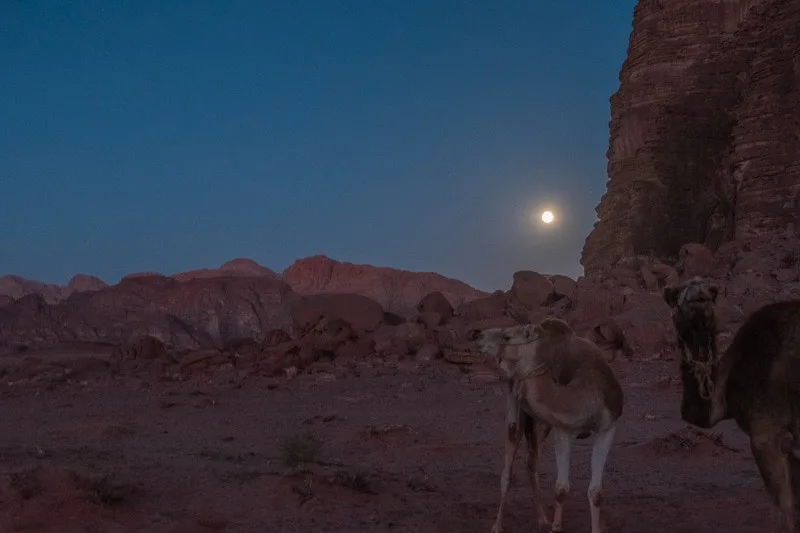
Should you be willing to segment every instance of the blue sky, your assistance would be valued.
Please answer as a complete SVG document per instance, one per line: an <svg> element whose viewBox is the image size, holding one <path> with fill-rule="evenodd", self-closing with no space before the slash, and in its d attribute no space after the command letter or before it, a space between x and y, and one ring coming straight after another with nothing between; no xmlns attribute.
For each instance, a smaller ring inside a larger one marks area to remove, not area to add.
<svg viewBox="0 0 800 533"><path fill-rule="evenodd" d="M616 89L631 27L633 0L567 2L440 0L396 2L368 0L307 1L113 0L55 2L14 0L0 3L0 67L5 74L0 89L0 272L63 284L76 272L92 273L112 283L128 272L143 271L174 272L219 264L234 257L248 257L279 271L299 257L323 253L338 260L444 273L485 289L507 288L516 269L580 275L579 253L595 219L594 208L605 190L610 96ZM531 222L530 214L552 205L558 218L552 228Z"/></svg>

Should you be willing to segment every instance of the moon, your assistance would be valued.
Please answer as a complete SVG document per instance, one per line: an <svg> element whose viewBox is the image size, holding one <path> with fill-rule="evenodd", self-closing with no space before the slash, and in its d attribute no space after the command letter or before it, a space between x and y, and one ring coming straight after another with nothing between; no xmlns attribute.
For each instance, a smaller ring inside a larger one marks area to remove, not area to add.
<svg viewBox="0 0 800 533"><path fill-rule="evenodd" d="M550 224L554 221L554 216L552 212L548 210L544 211L541 215L541 220L546 224Z"/></svg>

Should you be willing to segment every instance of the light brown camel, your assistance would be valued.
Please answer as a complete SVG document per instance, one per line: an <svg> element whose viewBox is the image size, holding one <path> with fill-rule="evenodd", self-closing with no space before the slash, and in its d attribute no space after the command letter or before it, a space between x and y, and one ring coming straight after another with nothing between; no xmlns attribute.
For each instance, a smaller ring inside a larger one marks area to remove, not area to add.
<svg viewBox="0 0 800 533"><path fill-rule="evenodd" d="M624 400L622 390L602 351L591 341L579 336L562 320L549 318L536 325L526 325L507 328L492 328L473 335L481 351L494 358L509 380L506 419L507 431L504 468L501 477L501 496L493 533L501 533L505 503L511 480L512 466L521 437L525 434L529 449L528 466L540 531L549 525L539 497L538 461L540 446L552 430L554 437L557 471L555 491L555 509L550 531L563 532L563 506L570 489L569 475L571 446L574 438L595 435L591 459L591 477L588 494L591 513L592 533L601 533L600 507L602 502L602 479L606 460L612 444L617 420L621 416Z"/></svg>
<svg viewBox="0 0 800 533"><path fill-rule="evenodd" d="M716 340L717 327L714 306L719 291L715 285L704 282L701 278L694 278L680 284L664 287L663 297L670 306L681 352L680 372L683 386L680 414L684 421L703 428L710 428L722 420L733 419L750 438L751 449L766 488L777 508L779 529L782 533L800 532L800 300L784 301L766 305L755 311L739 329L723 357L718 356Z"/></svg>

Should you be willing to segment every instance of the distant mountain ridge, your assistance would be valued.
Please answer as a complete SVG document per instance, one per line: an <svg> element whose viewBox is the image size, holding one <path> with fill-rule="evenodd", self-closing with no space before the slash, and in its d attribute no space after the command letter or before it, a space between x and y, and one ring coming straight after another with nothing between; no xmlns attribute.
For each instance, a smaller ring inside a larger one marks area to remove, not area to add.
<svg viewBox="0 0 800 533"><path fill-rule="evenodd" d="M454 307L489 294L460 281L431 272L413 272L393 268L343 262L335 260L323 255L316 255L297 260L280 274L248 258L236 258L226 262L217 268L203 268L176 273L168 276L153 272L132 273L125 276L121 281L151 277L165 278L183 282L200 279L229 278L266 278L287 283L293 291L301 295L349 293L366 296L378 302L388 311L404 314L412 313L417 303L427 294L434 291L442 292ZM47 304L57 304L77 292L91 292L105 289L110 286L97 277L77 273L67 285L47 284L14 275L0 276L0 306L32 294L38 294Z"/></svg>

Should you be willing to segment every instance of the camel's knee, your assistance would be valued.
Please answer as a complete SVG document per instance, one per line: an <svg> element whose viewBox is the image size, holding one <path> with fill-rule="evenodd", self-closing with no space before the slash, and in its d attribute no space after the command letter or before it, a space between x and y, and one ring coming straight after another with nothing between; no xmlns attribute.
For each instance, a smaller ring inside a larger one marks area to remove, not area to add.
<svg viewBox="0 0 800 533"><path fill-rule="evenodd" d="M521 438L520 429L519 425L515 422L507 422L507 438L509 442L517 442Z"/></svg>
<svg viewBox="0 0 800 533"><path fill-rule="evenodd" d="M500 477L501 487L506 487L510 484L512 476L512 465L507 463L504 467Z"/></svg>
<svg viewBox="0 0 800 533"><path fill-rule="evenodd" d="M555 490L555 498L557 503L562 503L566 500L569 493L570 487L570 483L556 483Z"/></svg>
<svg viewBox="0 0 800 533"><path fill-rule="evenodd" d="M590 505L594 507L601 507L603 500L602 491L602 487L598 486L594 487L590 486L587 495Z"/></svg>
<svg viewBox="0 0 800 533"><path fill-rule="evenodd" d="M752 435L750 440L751 446L753 451L767 454L780 453L782 441L774 432L771 432L762 434L761 433Z"/></svg>

